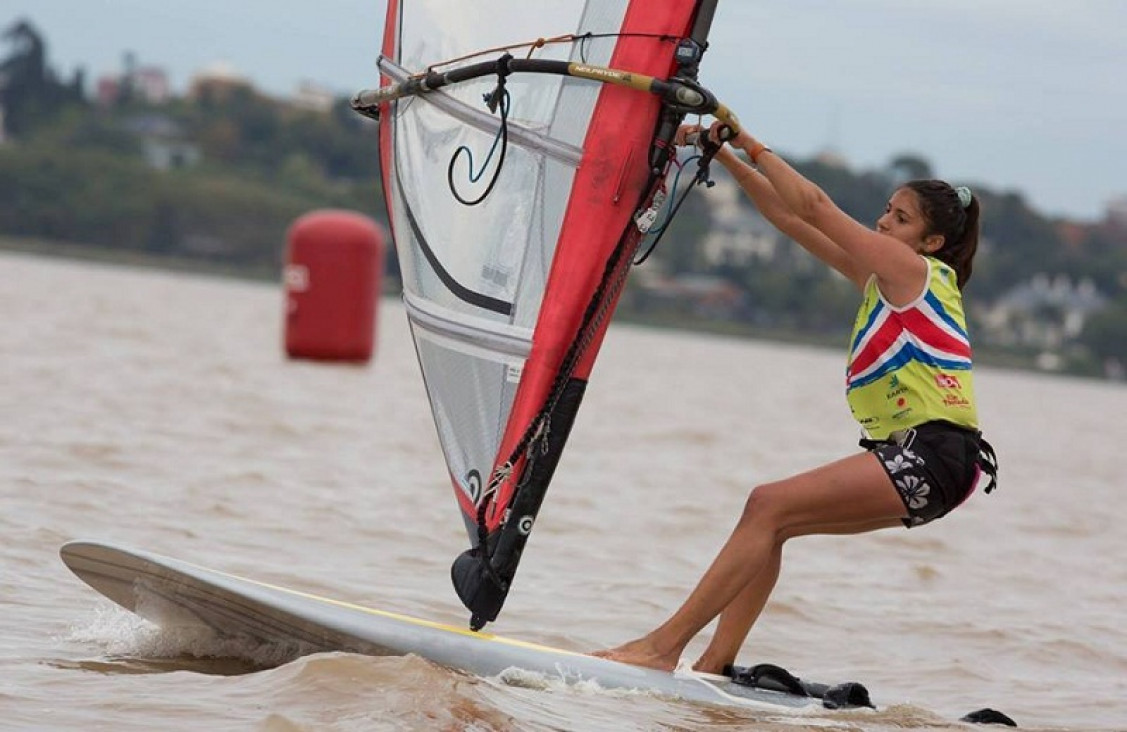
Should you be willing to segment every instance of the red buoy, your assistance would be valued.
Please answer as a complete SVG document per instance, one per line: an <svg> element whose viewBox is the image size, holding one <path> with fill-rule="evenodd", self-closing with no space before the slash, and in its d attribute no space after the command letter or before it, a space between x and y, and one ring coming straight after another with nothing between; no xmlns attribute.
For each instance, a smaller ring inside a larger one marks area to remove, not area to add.
<svg viewBox="0 0 1127 732"><path fill-rule="evenodd" d="M286 293L285 348L288 357L322 360L367 362L372 356L375 334L376 307L380 293L383 270L384 236L379 224L364 215L344 210L318 210L299 217L288 229L283 279Z"/></svg>

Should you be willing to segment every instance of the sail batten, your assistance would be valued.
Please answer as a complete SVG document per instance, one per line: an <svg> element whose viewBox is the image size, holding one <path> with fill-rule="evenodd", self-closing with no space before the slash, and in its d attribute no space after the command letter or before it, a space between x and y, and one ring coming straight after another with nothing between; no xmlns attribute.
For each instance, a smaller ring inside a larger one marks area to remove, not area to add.
<svg viewBox="0 0 1127 732"><path fill-rule="evenodd" d="M500 353L526 358L531 347L532 330L525 328L500 326L487 321L476 327L473 321L448 315L437 309L429 302L405 293L404 302L408 316L412 323L431 332L458 340L477 341L484 347Z"/></svg>

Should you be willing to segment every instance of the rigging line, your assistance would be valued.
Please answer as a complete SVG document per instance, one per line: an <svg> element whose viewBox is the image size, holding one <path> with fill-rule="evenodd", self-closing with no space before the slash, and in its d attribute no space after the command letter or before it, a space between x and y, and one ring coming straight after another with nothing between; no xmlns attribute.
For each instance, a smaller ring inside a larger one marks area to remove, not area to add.
<svg viewBox="0 0 1127 732"><path fill-rule="evenodd" d="M571 33L565 34L502 46L497 46L439 62L426 67L426 73L436 69L480 57L501 52L510 52L517 49L528 48L527 58L531 58L534 51L547 45L578 42L582 44L592 39L599 38L632 38L636 37L657 39L661 41L680 41L681 37L665 34L641 33L597 33L587 32L579 35Z"/></svg>
<svg viewBox="0 0 1127 732"><path fill-rule="evenodd" d="M506 77L511 73L509 66L512 56L506 54L499 59L499 64L497 85L491 94L485 96L485 102L491 111L499 111L500 115L499 129L489 153L480 170L475 174L473 170L473 160L472 151L465 145L459 146L451 158L447 172L448 185L452 194L459 203L468 206L477 206L491 193L497 182L504 164L508 145L508 130L509 94L505 86ZM484 173L497 148L500 143L500 155L491 180L480 196L472 200L465 199L459 194L454 182L454 169L460 155L464 152L468 158L469 168L469 178L472 183L476 183Z"/></svg>
<svg viewBox="0 0 1127 732"><path fill-rule="evenodd" d="M500 125L488 154L480 169L475 173L473 169L473 153L466 144L457 148L450 160L447 173L448 185L453 196L463 205L472 206L480 204L491 192L496 184L505 160L508 143L508 126L507 122L509 107L509 94L507 90L501 89L501 97L499 105L500 115ZM477 198L473 200L467 200L460 195L456 188L454 178L454 168L459 157L464 153L468 163L468 177L471 183L476 183L480 180L497 150L500 145L500 155L492 178L483 193Z"/></svg>
<svg viewBox="0 0 1127 732"><path fill-rule="evenodd" d="M504 134L507 127L505 120L507 119L510 102L509 92L504 91L500 102L502 123L499 128L488 154L483 162L480 170L475 174L473 168L472 152L468 146L463 145L458 148L456 154L464 151L467 155L469 167L469 178L471 182L475 183L479 181L497 149L498 145L506 135Z"/></svg>
<svg viewBox="0 0 1127 732"><path fill-rule="evenodd" d="M590 31L579 35L574 35L570 38L572 42L578 42L579 46L580 57L583 63L588 63L587 54L589 43L592 39L614 38L650 38L657 39L663 42L671 42L680 43L684 38L680 36L675 36L667 34L632 33L594 33Z"/></svg>
<svg viewBox="0 0 1127 732"><path fill-rule="evenodd" d="M709 170L710 164L725 142L733 137L734 133L730 127L722 127L719 132L721 138L719 142L714 142L706 135L698 139L697 143L703 152L686 160L684 164L697 159L697 171L693 180L673 205L660 229L658 230L654 239L643 255L634 262L635 266L642 264L647 260L663 237L673 219L693 189L702 184L710 188L716 184L710 178ZM674 192L682 170L680 164L674 180Z"/></svg>
<svg viewBox="0 0 1127 732"><path fill-rule="evenodd" d="M695 183L689 185L674 202L669 211L665 221L654 237L652 241L644 253L632 262L636 266L643 264L655 250L658 244L662 239L668 227L691 192L695 187Z"/></svg>

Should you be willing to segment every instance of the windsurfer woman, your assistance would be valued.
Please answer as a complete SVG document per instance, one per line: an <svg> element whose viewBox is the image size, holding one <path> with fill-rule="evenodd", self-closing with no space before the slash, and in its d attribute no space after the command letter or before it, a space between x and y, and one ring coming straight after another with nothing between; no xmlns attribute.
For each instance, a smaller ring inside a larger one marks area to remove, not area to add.
<svg viewBox="0 0 1127 732"><path fill-rule="evenodd" d="M752 490L734 530L688 599L667 621L643 637L595 655L646 667L673 670L688 642L718 615L719 620L713 640L692 667L700 672L721 673L735 658L747 635L761 613L779 576L783 544L790 538L815 534L856 534L900 525L917 526L944 516L971 495L983 471L990 475L990 491L997 466L992 450L979 433L973 387L971 354L960 293L970 276L979 236L979 202L969 189L933 180L908 182L894 192L872 230L847 215L820 189L745 131L741 131L715 155L772 225L857 285L864 297L855 321L848 362L847 399L853 414L869 436L860 443L866 450L786 479L760 485ZM684 144L687 133L701 133L701 128L689 124L678 131L677 142ZM748 162L737 156L732 147L746 152ZM708 135L719 139L715 125Z"/></svg>

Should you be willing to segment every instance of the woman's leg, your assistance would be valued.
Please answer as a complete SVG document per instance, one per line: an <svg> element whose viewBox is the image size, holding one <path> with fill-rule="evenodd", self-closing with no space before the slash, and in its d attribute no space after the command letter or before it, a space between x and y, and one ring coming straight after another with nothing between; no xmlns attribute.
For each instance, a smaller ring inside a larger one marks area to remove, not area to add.
<svg viewBox="0 0 1127 732"><path fill-rule="evenodd" d="M709 673L721 673L724 667L733 663L748 634L762 612L777 581L781 565L782 548L786 539L796 535L820 534L851 535L887 528L904 526L899 518L851 524L835 524L807 528L798 534L792 533L777 544L767 565L721 612L717 628L708 646L693 666L694 670Z"/></svg>
<svg viewBox="0 0 1127 732"><path fill-rule="evenodd" d="M737 654L751 628L763 610L779 576L782 552L782 541L775 546L767 563L747 586L721 612L716 631L708 646L693 666L695 671L720 674L725 666L734 663Z"/></svg>
<svg viewBox="0 0 1127 732"><path fill-rule="evenodd" d="M755 488L748 500L740 520L713 563L683 605L668 620L645 637L596 655L644 666L669 670L674 668L685 646L704 626L739 598L724 632L723 651L714 656L728 655L733 640L745 637L775 583L782 541L835 526L838 533L853 533L887 525L905 515L905 507L875 455L860 453L793 477Z"/></svg>

